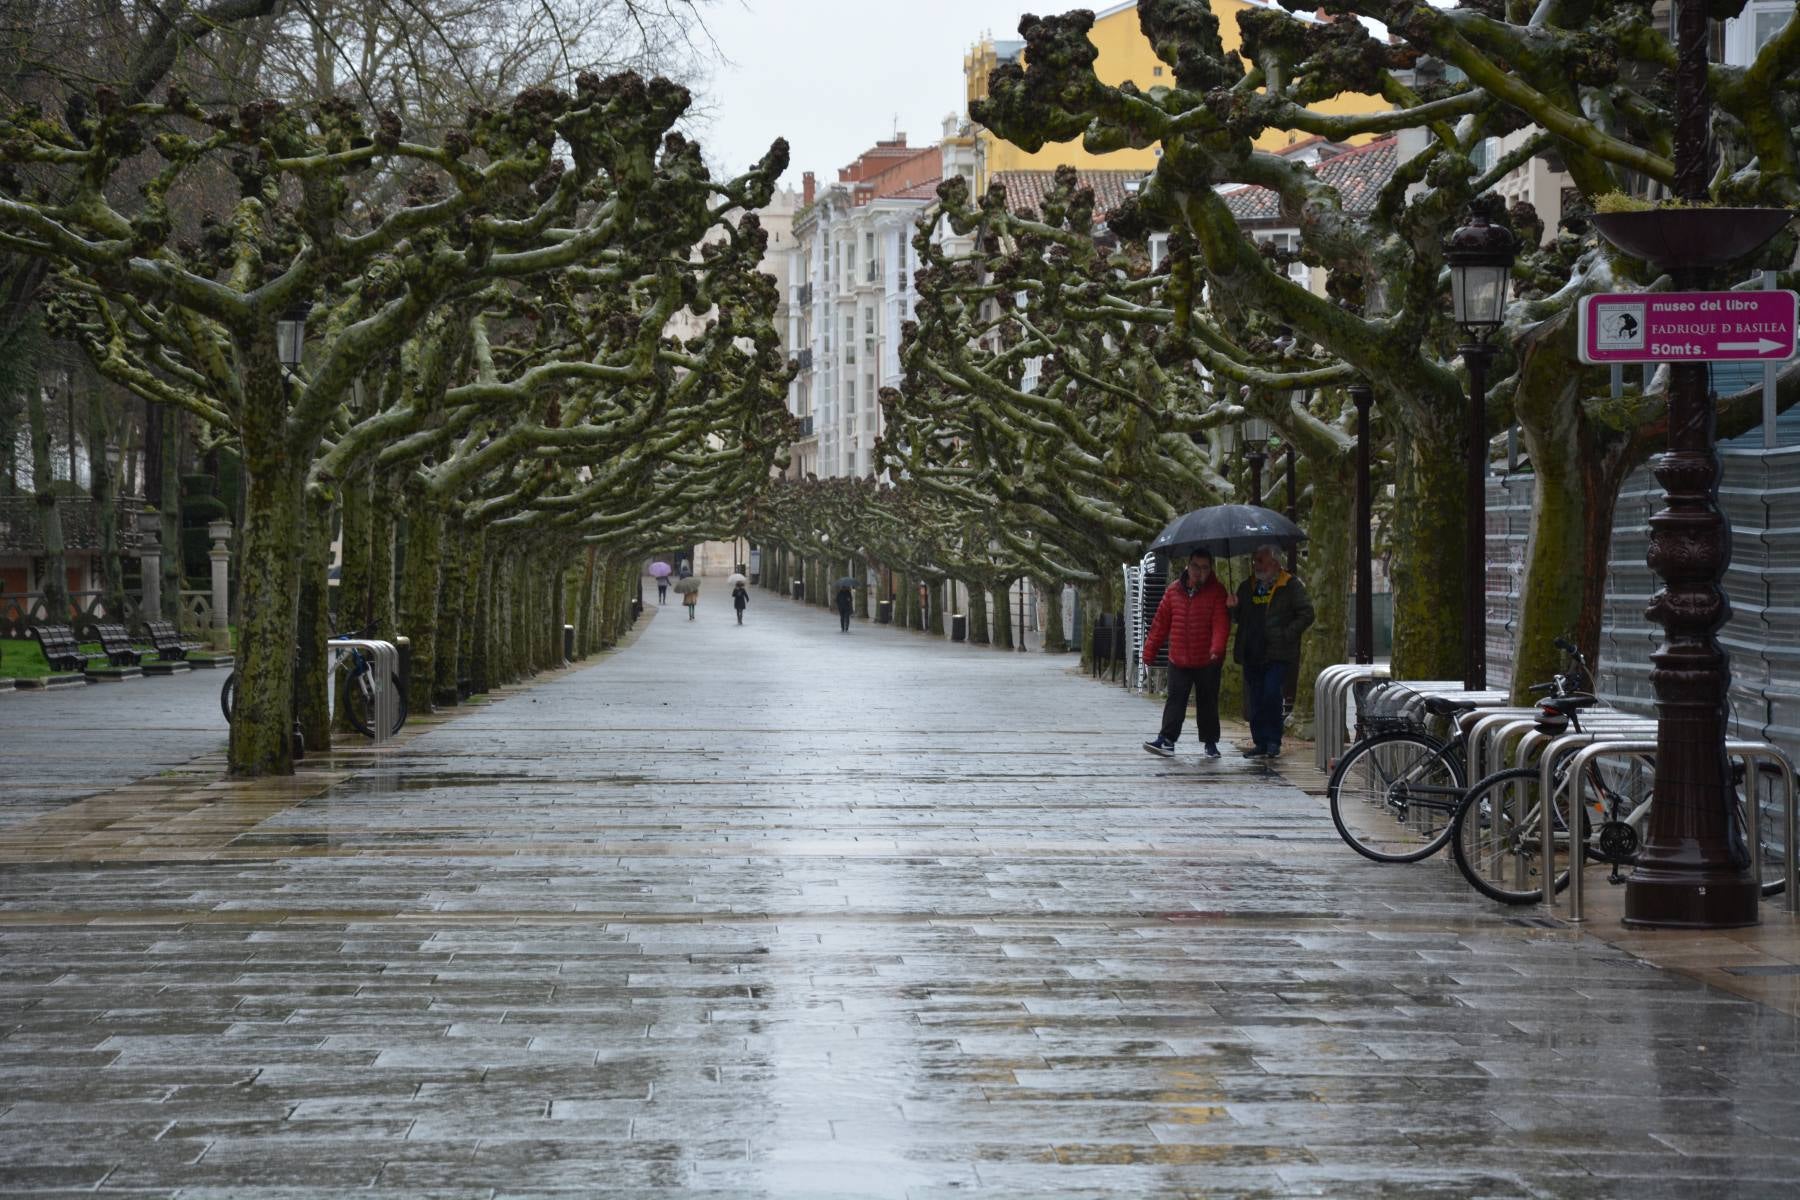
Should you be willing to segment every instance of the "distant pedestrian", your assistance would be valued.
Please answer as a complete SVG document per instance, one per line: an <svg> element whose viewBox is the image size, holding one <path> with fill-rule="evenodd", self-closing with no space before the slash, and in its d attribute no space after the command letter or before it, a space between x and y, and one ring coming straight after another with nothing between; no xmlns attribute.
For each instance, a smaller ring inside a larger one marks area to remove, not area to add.
<svg viewBox="0 0 1800 1200"><path fill-rule="evenodd" d="M657 578L657 587L658 601L659 605L666 605L666 597L668 593L668 584L666 576L662 576Z"/></svg>
<svg viewBox="0 0 1800 1200"><path fill-rule="evenodd" d="M695 614L697 603L698 589L687 591L683 593L683 603L687 608L689 614L688 619L691 621L695 619Z"/></svg>
<svg viewBox="0 0 1800 1200"><path fill-rule="evenodd" d="M853 602L852 589L848 586L841 586L836 590L835 603L840 619L841 632L849 633L853 609Z"/></svg>
<svg viewBox="0 0 1800 1200"><path fill-rule="evenodd" d="M1207 550L1196 550L1189 558L1185 570L1165 589L1144 644L1142 661L1151 666L1166 639L1169 646L1168 692L1158 737L1143 744L1148 752L1172 757L1184 722L1190 690L1194 697L1196 732L1208 757L1219 758L1218 742L1220 735L1218 696L1230 625L1229 594L1213 573L1213 555Z"/></svg>
<svg viewBox="0 0 1800 1200"><path fill-rule="evenodd" d="M692 573L689 562L685 557L678 560L678 574L680 578L688 578Z"/></svg>
<svg viewBox="0 0 1800 1200"><path fill-rule="evenodd" d="M1233 659L1242 666L1252 745L1243 751L1245 756L1274 758L1280 754L1284 720L1283 707L1285 679L1290 667L1300 661L1301 637L1314 621L1314 611L1303 583L1281 567L1276 546L1264 544L1252 554L1252 576L1240 585L1236 596L1229 601L1238 628Z"/></svg>
<svg viewBox="0 0 1800 1200"><path fill-rule="evenodd" d="M741 582L733 586L732 601L736 612L737 624L743 625L744 614L748 601L748 595L745 584Z"/></svg>

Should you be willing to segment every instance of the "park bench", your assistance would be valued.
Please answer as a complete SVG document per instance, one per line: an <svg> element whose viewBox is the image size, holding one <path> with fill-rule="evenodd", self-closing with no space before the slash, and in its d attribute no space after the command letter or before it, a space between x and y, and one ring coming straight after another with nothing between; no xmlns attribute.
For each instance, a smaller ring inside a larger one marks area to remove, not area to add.
<svg viewBox="0 0 1800 1200"><path fill-rule="evenodd" d="M92 655L80 650L72 628L68 626L38 625L32 627L32 634L39 644L47 662L54 672L84 672L92 663L106 660L106 655Z"/></svg>
<svg viewBox="0 0 1800 1200"><path fill-rule="evenodd" d="M203 642L183 640L173 622L165 620L150 620L143 623L143 630L158 656L165 660L185 660L190 653L207 648Z"/></svg>
<svg viewBox="0 0 1800 1200"><path fill-rule="evenodd" d="M99 643L107 660L111 665L120 667L140 665L144 653L134 645L122 624L97 624L93 627L95 638Z"/></svg>

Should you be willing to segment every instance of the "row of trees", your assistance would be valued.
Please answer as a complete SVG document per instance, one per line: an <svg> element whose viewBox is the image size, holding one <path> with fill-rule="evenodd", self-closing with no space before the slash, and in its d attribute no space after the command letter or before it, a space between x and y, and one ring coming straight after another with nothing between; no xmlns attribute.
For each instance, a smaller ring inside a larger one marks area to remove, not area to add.
<svg viewBox="0 0 1800 1200"><path fill-rule="evenodd" d="M1314 659L1342 657L1353 524L1354 420L1347 387L1366 383L1375 393L1379 481L1393 485L1382 523L1396 596L1394 666L1411 678L1457 675L1461 640L1467 382L1448 296L1444 241L1473 212L1513 227L1523 245L1488 409L1490 437L1516 424L1537 483L1516 679L1544 678L1555 669L1551 637L1568 630L1595 656L1614 499L1625 475L1664 443L1666 374L1616 400L1606 370L1576 365L1574 307L1588 291L1668 286L1650 269L1600 245L1583 218L1606 192L1662 196L1672 181L1673 46L1652 5L1636 0L1495 1L1448 9L1384 0L1333 0L1317 19L1257 8L1240 14L1241 52L1225 52L1217 16L1199 0L1139 0L1140 25L1173 81L1147 90L1098 78L1088 12L1023 20L1024 54L995 71L972 116L1028 151L1079 137L1089 151L1160 145L1163 154L1136 194L1098 228L1091 199L1067 172L1038 212L1012 210L998 186L977 199L951 178L915 243L923 260L916 322L906 330L903 387L884 396L883 463L932 496L914 558L945 559L953 546L1004 573L1076 582L1095 591L1090 613L1114 609L1118 563L1135 560L1166 519L1192 506L1251 497L1219 431L1244 414L1265 418L1298 454L1310 577L1321 603ZM1716 202L1792 206L1800 196L1800 21L1789 21L1746 67L1713 66ZM1275 128L1341 141L1405 132L1413 152L1369 205L1341 194L1303 163L1256 149L1256 137ZM1566 169L1576 196L1550 237L1528 204L1505 210L1491 189L1534 155ZM1239 184L1267 189L1300 239L1296 251L1273 252L1240 227L1223 190ZM1796 285L1791 230L1733 276L1768 267ZM1315 106L1344 92L1382 96L1388 111L1325 116ZM1740 431L1758 420L1756 393L1720 402L1721 432ZM1296 260L1329 273L1323 296L1296 281L1286 267ZM1523 132L1518 148L1493 160L1481 153L1491 138ZM1781 374L1781 408L1800 390L1800 370ZM1165 233L1168 255L1152 268L1147 243ZM1743 0L1711 5L1715 19L1737 15Z"/></svg>
<svg viewBox="0 0 1800 1200"><path fill-rule="evenodd" d="M480 686L560 659L564 617L577 617L585 647L615 632L642 547L728 533L779 458L794 428L783 403L789 372L774 330L775 284L757 270L766 240L755 218L787 161L783 142L740 178L713 180L697 145L677 130L692 104L689 89L663 78L575 71L570 91L539 83L496 102L486 92L512 76L489 69L454 120L443 102L445 72L473 62L463 46L408 62L404 45L366 45L408 108L367 104L373 66L340 43L350 17L263 6L274 33L245 43L265 66L291 44L296 19L313 39L312 99L206 103L196 86L71 88L60 113L18 96L0 112L0 240L15 284L30 273L52 332L83 347L104 377L238 448L246 474L239 551L239 690L229 758L235 774L286 773L293 696L309 738L324 736L327 573L334 530L343 536L340 623L403 631L413 640L412 707L424 710L466 678ZM363 62L346 84L331 74L349 60Z"/></svg>

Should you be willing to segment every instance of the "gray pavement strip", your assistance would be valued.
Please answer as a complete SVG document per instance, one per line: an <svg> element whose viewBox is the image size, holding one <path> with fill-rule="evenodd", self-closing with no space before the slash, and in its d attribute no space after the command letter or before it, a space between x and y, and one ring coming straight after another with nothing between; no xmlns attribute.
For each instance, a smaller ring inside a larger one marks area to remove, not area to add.
<svg viewBox="0 0 1800 1200"><path fill-rule="evenodd" d="M188 1197L460 1196L1742 1196L1781 1195L1800 1166L1794 1018L1637 961L1587 933L1517 921L1474 897L1443 862L1382 869L1337 844L1319 801L1244 762L1144 756L1155 705L1069 672L1070 660L953 645L863 623L841 635L831 614L757 592L744 627L704 598L694 623L658 614L623 651L430 729L390 752L339 755L339 771L221 828L207 809L141 829L143 861L0 865L0 1193L50 1195L81 1188ZM96 792L220 747L215 680L179 677L0 704L0 823L35 830L80 790L50 791L70 755L91 748L99 765L81 784ZM182 862L173 855L204 843L222 857Z"/></svg>

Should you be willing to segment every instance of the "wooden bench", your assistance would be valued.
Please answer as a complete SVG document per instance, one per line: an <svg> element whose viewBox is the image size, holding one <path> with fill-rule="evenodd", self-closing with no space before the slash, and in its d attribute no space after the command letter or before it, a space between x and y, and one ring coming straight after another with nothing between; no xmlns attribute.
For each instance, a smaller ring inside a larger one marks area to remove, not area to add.
<svg viewBox="0 0 1800 1200"><path fill-rule="evenodd" d="M105 661L106 655L92 655L80 650L72 628L68 626L36 625L31 630L53 672L83 672L93 663Z"/></svg>
<svg viewBox="0 0 1800 1200"><path fill-rule="evenodd" d="M93 627L96 640L100 643L106 659L111 665L119 667L140 665L144 652L133 646L130 638L122 624L97 624Z"/></svg>
<svg viewBox="0 0 1800 1200"><path fill-rule="evenodd" d="M144 632L159 657L166 660L185 660L191 652L206 649L205 643L183 640L173 622L165 620L148 620L143 623Z"/></svg>

